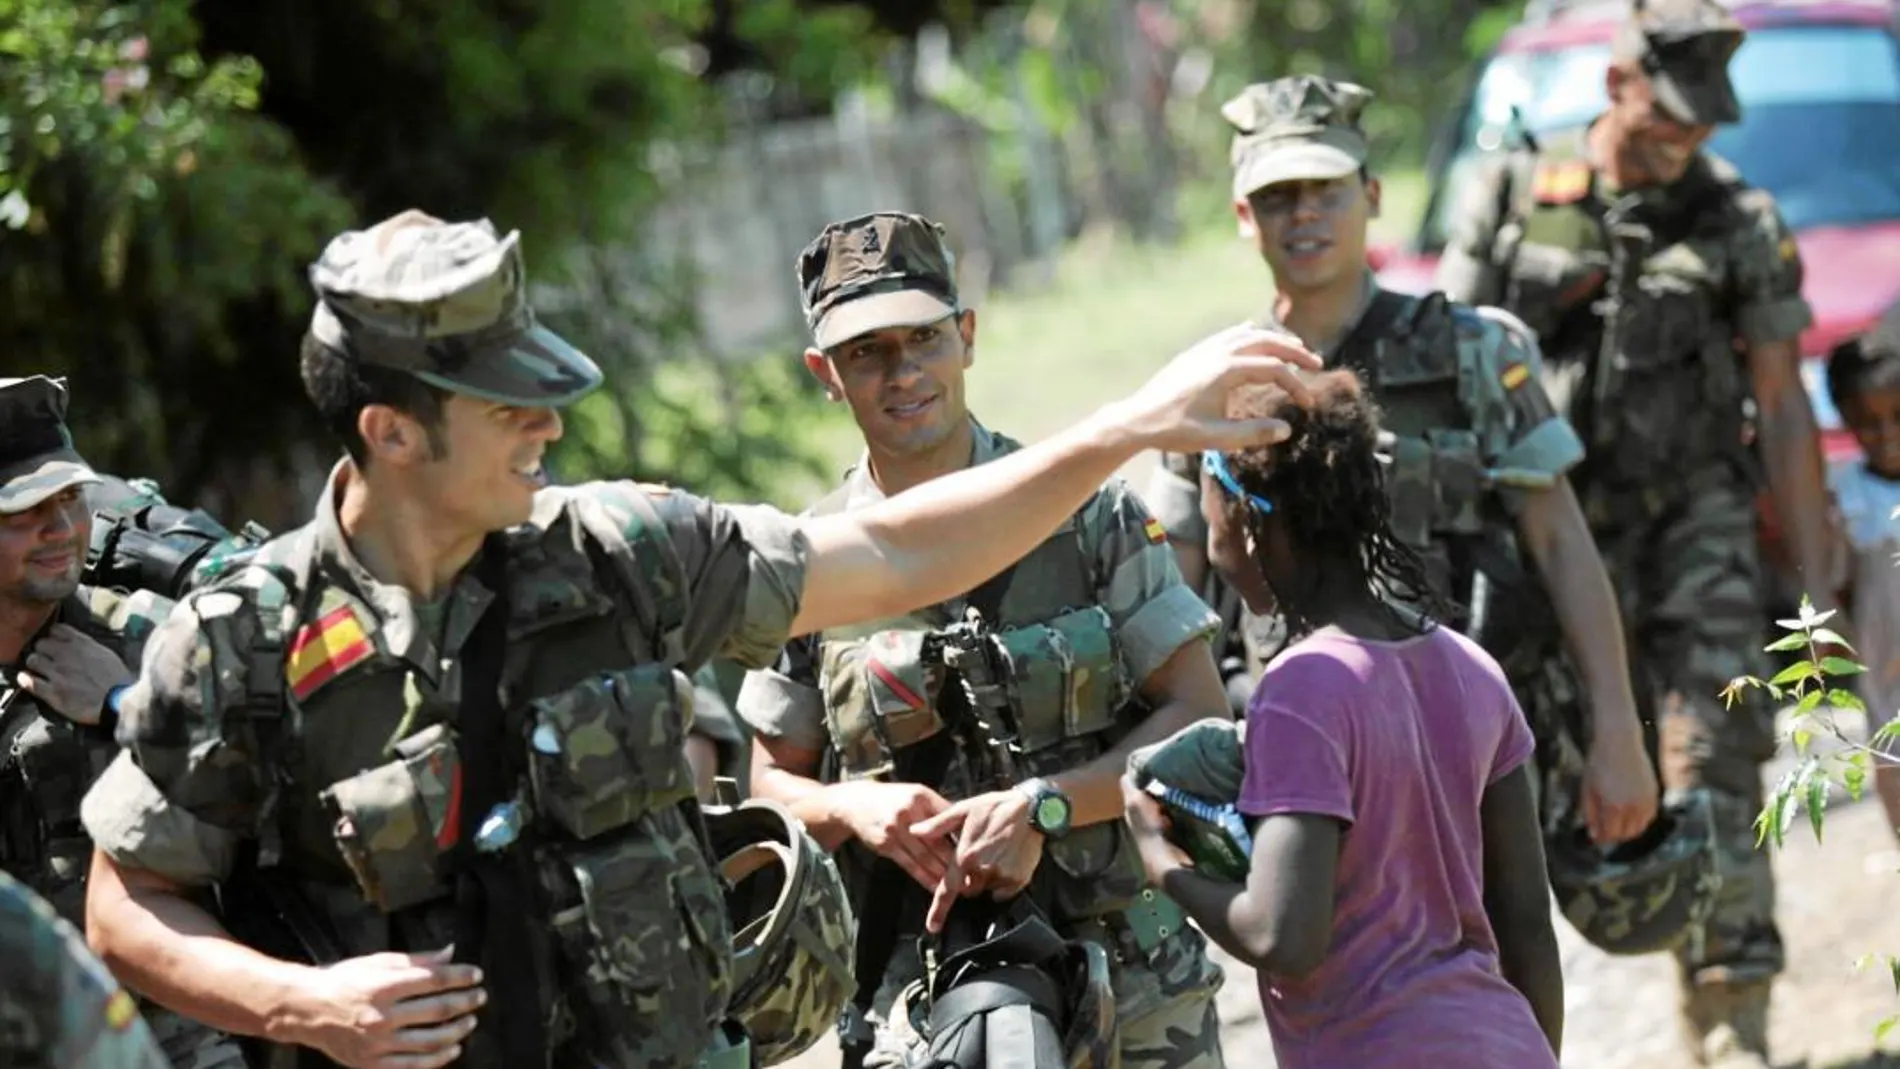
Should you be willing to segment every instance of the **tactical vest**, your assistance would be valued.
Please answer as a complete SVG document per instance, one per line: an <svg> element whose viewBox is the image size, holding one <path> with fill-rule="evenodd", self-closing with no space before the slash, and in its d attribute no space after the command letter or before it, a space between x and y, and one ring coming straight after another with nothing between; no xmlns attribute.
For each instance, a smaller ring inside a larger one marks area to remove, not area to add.
<svg viewBox="0 0 1900 1069"><path fill-rule="evenodd" d="M1381 428L1393 435L1385 478L1393 534L1422 557L1435 590L1460 613L1459 628L1503 662L1555 633L1551 614L1533 608L1546 600L1540 579L1526 567L1515 535L1515 522L1503 506L1487 472L1485 435L1507 424L1498 389L1473 362L1480 348L1471 343L1487 329L1478 312L1435 293L1418 298L1383 290L1339 348L1337 362L1356 371L1381 409Z"/></svg>
<svg viewBox="0 0 1900 1069"><path fill-rule="evenodd" d="M1739 458L1747 385L1734 345L1734 323L1730 320L1732 255L1725 238L1736 196L1745 186L1732 166L1704 152L1683 179L1665 190L1615 195L1587 160L1584 133L1578 132L1516 158L1498 238L1507 306L1538 333L1549 372L1551 400L1570 418L1590 450L1578 473L1584 487L1684 485L1683 475Z"/></svg>
<svg viewBox="0 0 1900 1069"><path fill-rule="evenodd" d="M1101 605L1105 592L1073 518L1016 564L993 625L1007 654L1010 678L1005 682L1018 731L1019 767L1024 779L1077 769L1112 748L1128 730L1124 715L1134 694L1110 619ZM872 624L828 630L818 637L818 669L833 757L826 767L827 779L842 780L891 778L901 753L942 737L956 704L950 689L958 686L944 667L926 662L929 631ZM1059 919L1081 919L1127 909L1146 880L1131 839L1120 820L1075 828L1047 845L1032 888L1047 898ZM959 759L942 782L929 784L952 799L1008 785L978 782ZM812 515L843 512L850 493L844 487L811 507Z"/></svg>
<svg viewBox="0 0 1900 1069"><path fill-rule="evenodd" d="M9 679L0 679L0 867L49 900L68 921L83 926L85 882L93 849L80 817L81 800L117 752L116 742L105 728L81 726L42 705ZM160 613L150 594L128 596L84 585L63 603L55 622L65 623L113 650L134 666Z"/></svg>
<svg viewBox="0 0 1900 1069"><path fill-rule="evenodd" d="M572 497L550 530L518 529L508 534L506 655L500 673L507 736L523 747L519 839L506 848L532 851L535 896L536 968L554 1048L553 1065L693 1066L725 1018L732 985L731 930L683 748L694 686L680 668L686 580L662 520L644 498L631 505L639 532L624 536L624 521L585 497ZM301 698L283 685L300 629L348 609L368 616L370 609L344 590L311 582L313 528L306 527L264 547L253 561L210 588L243 596L265 625L250 649L246 708L263 765L275 772L276 786L258 831L258 866L287 868L347 955L442 946L453 929L451 852L458 821L482 821L485 814L458 812L461 760L453 710L409 710L387 763L326 783L312 756L365 731L359 687L405 664L380 650ZM214 642L219 621L204 619Z"/></svg>

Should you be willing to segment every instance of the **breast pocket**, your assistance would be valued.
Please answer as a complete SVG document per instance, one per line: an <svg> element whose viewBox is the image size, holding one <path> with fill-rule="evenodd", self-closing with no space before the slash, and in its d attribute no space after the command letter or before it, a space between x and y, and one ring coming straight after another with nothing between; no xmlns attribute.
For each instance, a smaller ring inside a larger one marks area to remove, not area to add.
<svg viewBox="0 0 1900 1069"><path fill-rule="evenodd" d="M535 801L539 812L576 839L588 840L629 823L642 814L676 802L692 793L692 777L684 755L684 737L691 714L693 694L691 679L666 664L650 664L597 676L558 694L532 702L529 766Z"/></svg>

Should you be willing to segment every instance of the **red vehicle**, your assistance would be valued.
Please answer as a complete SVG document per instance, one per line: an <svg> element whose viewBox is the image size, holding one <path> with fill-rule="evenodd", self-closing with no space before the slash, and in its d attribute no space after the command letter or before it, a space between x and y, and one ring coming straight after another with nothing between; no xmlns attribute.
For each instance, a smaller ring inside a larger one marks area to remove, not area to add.
<svg viewBox="0 0 1900 1069"><path fill-rule="evenodd" d="M1708 148L1736 165L1747 181L1773 194L1800 247L1815 322L1801 337L1804 377L1830 461L1850 459L1859 452L1826 394L1825 355L1840 340L1867 327L1900 298L1900 3L1895 0L1736 0L1728 6L1749 33L1729 68L1743 111L1740 123L1718 128ZM1516 108L1533 134L1541 135L1586 123L1606 106L1605 75L1614 29L1628 13L1627 0L1533 0L1525 18L1482 63L1453 120L1442 129L1428 164L1429 196L1419 231L1405 247L1375 249L1371 257L1382 284L1408 293L1428 291L1456 199L1487 152L1502 147ZM1764 496L1764 535L1771 558L1784 565L1773 516Z"/></svg>

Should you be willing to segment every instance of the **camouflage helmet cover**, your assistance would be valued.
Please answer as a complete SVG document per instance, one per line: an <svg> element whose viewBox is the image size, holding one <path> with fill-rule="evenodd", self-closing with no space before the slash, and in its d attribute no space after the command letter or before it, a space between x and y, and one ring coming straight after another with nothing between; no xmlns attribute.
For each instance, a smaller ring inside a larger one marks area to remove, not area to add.
<svg viewBox="0 0 1900 1069"><path fill-rule="evenodd" d="M1637 839L1604 851L1591 842L1579 820L1557 835L1547 835L1547 867L1556 900L1568 922L1585 939L1606 952L1621 955L1647 954L1677 948L1702 928L1713 908L1715 894L1721 882L1717 867L1711 798L1699 789L1669 799L1649 829Z"/></svg>
<svg viewBox="0 0 1900 1069"><path fill-rule="evenodd" d="M943 226L915 213L878 212L831 223L800 254L798 269L801 303L817 349L825 350L867 333L888 328L923 326L957 313L961 307L957 286L955 257L946 240Z"/></svg>
<svg viewBox="0 0 1900 1069"><path fill-rule="evenodd" d="M1229 156L1234 169L1233 194L1240 199L1275 183L1345 178L1367 164L1369 145L1360 117L1374 95L1367 89L1351 82L1338 82L1313 75L1298 75L1250 85L1222 105L1221 114L1235 130Z"/></svg>
<svg viewBox="0 0 1900 1069"><path fill-rule="evenodd" d="M1244 721L1210 717L1186 726L1167 738L1137 749L1129 757L1128 768L1138 787L1157 780L1166 785L1214 803L1231 804L1237 801L1244 775Z"/></svg>
<svg viewBox="0 0 1900 1069"><path fill-rule="evenodd" d="M829 1031L855 988L852 962L858 927L840 873L829 855L790 812L769 800L751 799L735 807L707 806L704 813L714 854L730 887L726 897L734 936L734 985L730 1008L747 1030L760 1064L769 1066L796 1057Z"/></svg>

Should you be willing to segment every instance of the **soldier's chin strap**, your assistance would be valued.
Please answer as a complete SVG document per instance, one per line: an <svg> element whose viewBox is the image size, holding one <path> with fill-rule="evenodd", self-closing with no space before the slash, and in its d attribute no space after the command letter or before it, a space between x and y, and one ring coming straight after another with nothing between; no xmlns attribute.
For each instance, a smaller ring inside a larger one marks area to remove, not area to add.
<svg viewBox="0 0 1900 1069"><path fill-rule="evenodd" d="M493 537L483 549L477 575L494 597L469 637L462 663L467 665L458 725L462 740L460 757L465 778L461 828L455 851L455 962L480 965L489 997L478 1015L478 1029L468 1038L465 1065L531 1067L547 1065L550 1056L533 940L529 928L532 911L522 845L491 851L477 849L475 838L487 815L512 802L519 779L520 747L509 748L500 696L507 619L505 553Z"/></svg>

